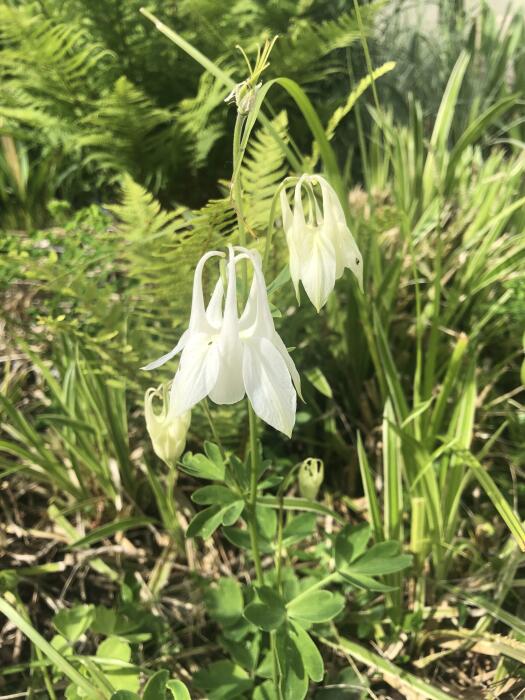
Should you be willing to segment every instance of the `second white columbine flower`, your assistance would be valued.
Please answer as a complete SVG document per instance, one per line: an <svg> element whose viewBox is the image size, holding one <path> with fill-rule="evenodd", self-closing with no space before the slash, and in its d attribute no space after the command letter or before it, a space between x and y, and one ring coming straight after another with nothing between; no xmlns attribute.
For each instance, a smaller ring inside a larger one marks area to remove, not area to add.
<svg viewBox="0 0 525 700"><path fill-rule="evenodd" d="M362 256L347 225L342 207L337 195L326 179L319 175L309 175L303 174L295 186L293 213L284 188L280 192L283 224L289 250L289 264L291 277L298 296L300 281L317 311L321 309L335 285L335 281L342 276L345 268L349 268L355 275L362 290L363 270ZM303 193L307 197L306 213L303 201ZM321 207L318 199L317 185L320 189Z"/></svg>
<svg viewBox="0 0 525 700"><path fill-rule="evenodd" d="M294 364L274 326L267 295L259 254L255 251L240 247L230 248L227 269L227 286L223 305L224 289L220 275L209 303L205 308L202 284L203 269L209 258L224 255L216 250L206 253L196 266L189 326L173 350L142 369L150 370L159 367L180 352L181 356L178 370L173 380L169 407L177 415L181 415L207 396L217 404L234 404L247 395L256 414L268 424L290 436L295 421L296 393L300 393L300 379ZM247 259L253 270L253 277L247 302L240 317L237 308L237 264Z"/></svg>

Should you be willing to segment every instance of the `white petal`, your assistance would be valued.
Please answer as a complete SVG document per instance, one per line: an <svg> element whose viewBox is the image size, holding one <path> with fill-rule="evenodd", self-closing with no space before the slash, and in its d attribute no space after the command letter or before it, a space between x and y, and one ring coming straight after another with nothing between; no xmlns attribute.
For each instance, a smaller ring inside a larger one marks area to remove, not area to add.
<svg viewBox="0 0 525 700"><path fill-rule="evenodd" d="M317 181L321 188L323 204L323 221L322 228L324 236L330 239L334 248L336 269L335 267L335 278L337 279L343 274L345 266L343 250L344 246L344 237L340 236L346 227L346 223L343 210L338 197L336 193L324 177L317 176Z"/></svg>
<svg viewBox="0 0 525 700"><path fill-rule="evenodd" d="M248 297L245 307L239 321L239 328L240 332L252 326L256 319L257 307L257 290L258 288L255 276L252 280Z"/></svg>
<svg viewBox="0 0 525 700"><path fill-rule="evenodd" d="M265 281L262 269L262 262L257 250L246 250L246 254L252 263L253 271L253 276L252 287L256 311L253 325L250 331L253 335L265 336L271 338L274 332L274 324L269 303Z"/></svg>
<svg viewBox="0 0 525 700"><path fill-rule="evenodd" d="M219 370L216 382L209 393L209 397L214 403L222 405L224 404L229 405L236 403L242 399L245 394L245 390L242 372L242 359L243 349L239 338L236 342L224 343L220 338L217 343L217 354L219 366Z"/></svg>
<svg viewBox="0 0 525 700"><path fill-rule="evenodd" d="M344 245L343 256L345 266L349 268L356 277L361 291L363 291L363 259L358 247L353 237L348 228L346 230L346 234L343 245Z"/></svg>
<svg viewBox="0 0 525 700"><path fill-rule="evenodd" d="M285 362L297 394L302 398L301 383L299 374L296 368L295 364L287 350L285 345L278 333L275 331L272 338L272 342L283 358Z"/></svg>
<svg viewBox="0 0 525 700"><path fill-rule="evenodd" d="M238 334L238 329L239 323L237 307L237 292L236 287L237 283L236 274L236 262L233 247L229 245L229 254L230 256L227 268L227 273L228 277L223 319L221 334L232 335Z"/></svg>
<svg viewBox="0 0 525 700"><path fill-rule="evenodd" d="M219 336L215 344L219 369L216 382L210 392L210 397L216 404L232 404L240 400L244 395L244 386L242 378L242 348L239 336L239 323L237 307L236 278L236 260L232 246L230 246L230 259L228 263L228 283L227 287L223 321Z"/></svg>
<svg viewBox="0 0 525 700"><path fill-rule="evenodd" d="M196 266L194 276L191 311L189 325L190 330L196 332L205 332L210 329L206 316L202 285L202 275L204 266L208 259L215 256L224 257L224 254L218 251L209 251L201 257Z"/></svg>
<svg viewBox="0 0 525 700"><path fill-rule="evenodd" d="M268 424L290 437L295 420L296 404L296 393L293 387L289 372L283 357L270 341L265 338L253 338L244 342L243 363L243 377L248 397L256 414Z"/></svg>
<svg viewBox="0 0 525 700"><path fill-rule="evenodd" d="M141 367L142 370L152 370L157 368L161 366L167 362L171 359L183 349L187 341L188 337L188 329L182 335L177 344L172 350L167 353L156 360L150 363L145 366Z"/></svg>
<svg viewBox="0 0 525 700"><path fill-rule="evenodd" d="M283 224L283 228L285 232L291 227L293 218L291 208L289 204L286 190L284 186L280 193L280 199L282 218Z"/></svg>
<svg viewBox="0 0 525 700"><path fill-rule="evenodd" d="M309 253L304 255L301 268L301 280L308 296L318 312L325 303L335 284L336 274L336 264L334 247L328 237L320 230L311 233Z"/></svg>
<svg viewBox="0 0 525 700"><path fill-rule="evenodd" d="M178 370L173 381L170 397L170 410L173 410L173 415L177 416L192 408L198 402L208 395L216 383L219 370L219 363L216 345L210 338L208 334L192 334L187 343L182 354Z"/></svg>
<svg viewBox="0 0 525 700"><path fill-rule="evenodd" d="M304 228L302 231L293 226L288 232L286 236L289 254L289 267L291 279L295 289L297 299L299 300L299 286L301 266L301 243L300 239L303 234L304 236Z"/></svg>
<svg viewBox="0 0 525 700"><path fill-rule="evenodd" d="M318 181L321 188L323 201L323 211L325 220L330 219L330 224L337 223L345 223L345 218L343 209L337 193L335 191L325 178L321 176L316 176L316 180Z"/></svg>
<svg viewBox="0 0 525 700"><path fill-rule="evenodd" d="M218 329L220 327L222 320L222 304L224 289L222 279L219 277L208 305L206 309L206 317L210 325Z"/></svg>
<svg viewBox="0 0 525 700"><path fill-rule="evenodd" d="M304 210L302 200L302 189L303 183L308 176L303 175L299 180L296 185L294 193L294 203L293 220L293 224L296 229L301 230L305 225L305 221Z"/></svg>

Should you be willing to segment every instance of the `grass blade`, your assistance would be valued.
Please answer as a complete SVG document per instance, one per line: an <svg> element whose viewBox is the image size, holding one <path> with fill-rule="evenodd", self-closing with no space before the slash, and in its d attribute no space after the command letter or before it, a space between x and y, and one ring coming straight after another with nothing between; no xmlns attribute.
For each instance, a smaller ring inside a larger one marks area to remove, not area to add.
<svg viewBox="0 0 525 700"><path fill-rule="evenodd" d="M345 638L339 637L336 643L325 638L319 637L320 642L331 648L342 651L371 668L382 674L385 681L397 689L401 686L419 697L431 700L453 700L453 696L432 685L412 674L404 670L378 654L357 643ZM391 681L395 678L395 686Z"/></svg>
<svg viewBox="0 0 525 700"><path fill-rule="evenodd" d="M373 535L376 542L380 542L384 540L384 533L382 523L381 513L375 488L373 475L369 464L360 433L358 431L357 440L357 451L359 464L364 491L368 504Z"/></svg>
<svg viewBox="0 0 525 700"><path fill-rule="evenodd" d="M484 490L492 502L494 506L516 540L521 551L525 553L525 529L520 519L504 497L491 475L487 472L473 455L467 453L464 457L466 463L470 468Z"/></svg>
<svg viewBox="0 0 525 700"><path fill-rule="evenodd" d="M95 700L104 700L104 695L91 685L87 679L83 676L53 647L37 631L4 597L0 596L0 610L44 655L67 677L80 688L87 693L87 697L93 698Z"/></svg>

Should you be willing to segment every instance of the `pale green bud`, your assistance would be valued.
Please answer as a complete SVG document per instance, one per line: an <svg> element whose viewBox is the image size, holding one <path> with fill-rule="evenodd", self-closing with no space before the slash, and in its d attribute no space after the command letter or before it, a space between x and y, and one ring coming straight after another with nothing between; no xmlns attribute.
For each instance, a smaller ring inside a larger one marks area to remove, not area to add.
<svg viewBox="0 0 525 700"><path fill-rule="evenodd" d="M299 490L302 497L311 500L315 500L323 481L324 475L324 465L322 460L317 458L307 458L301 465L299 469L298 481L299 485Z"/></svg>
<svg viewBox="0 0 525 700"><path fill-rule="evenodd" d="M247 116L254 106L257 94L263 83L252 85L248 79L243 82L236 84L224 101L229 104L234 103L236 104L239 114Z"/></svg>
<svg viewBox="0 0 525 700"><path fill-rule="evenodd" d="M157 388L149 388L145 395L144 410L147 429L156 455L169 465L174 465L185 449L186 439L191 420L191 411L187 411L179 416L174 415L174 410L170 410L169 397L166 385L162 385ZM155 410L153 404L155 396L160 399L160 411Z"/></svg>

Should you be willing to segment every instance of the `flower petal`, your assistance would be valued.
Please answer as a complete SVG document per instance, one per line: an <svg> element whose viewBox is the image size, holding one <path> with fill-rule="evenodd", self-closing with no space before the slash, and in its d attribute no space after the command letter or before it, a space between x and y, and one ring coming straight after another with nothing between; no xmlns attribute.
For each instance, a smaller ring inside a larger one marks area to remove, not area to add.
<svg viewBox="0 0 525 700"><path fill-rule="evenodd" d="M215 344L219 369L215 383L209 394L211 399L217 404L233 404L243 398L245 392L242 377L242 348L239 336L239 323L237 307L236 278L236 260L233 248L229 246L230 259L228 263L228 281L222 325L219 336Z"/></svg>
<svg viewBox="0 0 525 700"><path fill-rule="evenodd" d="M325 219L326 232L330 237L334 246L336 261L336 280L342 275L345 267L349 268L357 278L361 292L363 288L363 262L361 254L353 236L347 224L341 203L335 191L323 177L317 176L323 194L323 208Z"/></svg>
<svg viewBox="0 0 525 700"><path fill-rule="evenodd" d="M282 356L286 364L288 370L291 376L292 381L296 391L302 400L303 400L300 377L294 362L289 353L283 341L276 330L271 339L273 344Z"/></svg>
<svg viewBox="0 0 525 700"><path fill-rule="evenodd" d="M301 238L303 231L299 230L295 225L288 230L286 234L286 239L288 247L289 257L289 265L290 275L295 291L298 302L299 300L299 285L301 274L301 246L302 248Z"/></svg>
<svg viewBox="0 0 525 700"><path fill-rule="evenodd" d="M210 393L216 383L219 371L219 359L216 344L211 340L209 335L204 333L191 334L182 354L179 368L174 378L170 395L170 408L175 416L180 415L191 408Z"/></svg>
<svg viewBox="0 0 525 700"><path fill-rule="evenodd" d="M139 368L147 371L155 369L163 365L171 359L183 349L188 339L188 329L182 335L177 344L172 350L167 353L156 360L151 362L145 366Z"/></svg>
<svg viewBox="0 0 525 700"><path fill-rule="evenodd" d="M222 279L219 277L208 305L206 309L206 319L210 325L218 329L222 322L222 304L224 289Z"/></svg>
<svg viewBox="0 0 525 700"><path fill-rule="evenodd" d="M328 236L323 235L323 229L311 233L308 247L310 252L304 254L301 269L301 280L308 296L318 312L325 303L335 284L336 274L336 263L334 247Z"/></svg>
<svg viewBox="0 0 525 700"><path fill-rule="evenodd" d="M353 273L356 276L361 292L363 292L363 259L358 247L348 227L346 230L347 235L345 239L343 256L345 267L348 267Z"/></svg>
<svg viewBox="0 0 525 700"><path fill-rule="evenodd" d="M268 339L254 337L244 342L243 363L243 377L248 397L256 414L268 424L290 437L295 422L296 402L296 393L293 387L289 371L281 354Z"/></svg>
<svg viewBox="0 0 525 700"><path fill-rule="evenodd" d="M237 342L232 342L224 343L223 339L219 338L216 345L216 349L219 366L219 370L215 384L209 393L210 399L215 403L221 405L225 404L230 405L239 401L245 396L245 390L242 372L242 359L243 349L240 341L237 337Z"/></svg>
<svg viewBox="0 0 525 700"><path fill-rule="evenodd" d="M292 225L293 217L291 207L290 207L286 191L284 186L280 193L280 198L281 210L283 226L285 233Z"/></svg>
<svg viewBox="0 0 525 700"><path fill-rule="evenodd" d="M252 264L253 272L253 277L248 302L241 318L242 330L248 330L249 334L264 336L270 338L274 332L274 324L268 299L266 284L262 270L262 263L260 255L258 251L237 246L236 249L242 253L236 257L236 262L244 258L248 258ZM252 320L250 326L248 326L248 320Z"/></svg>
<svg viewBox="0 0 525 700"><path fill-rule="evenodd" d="M195 269L193 286L191 312L188 326L191 331L200 332L206 332L209 328L209 324L206 315L202 285L202 275L205 263L213 256L225 257L223 253L213 250L204 254L198 262Z"/></svg>

